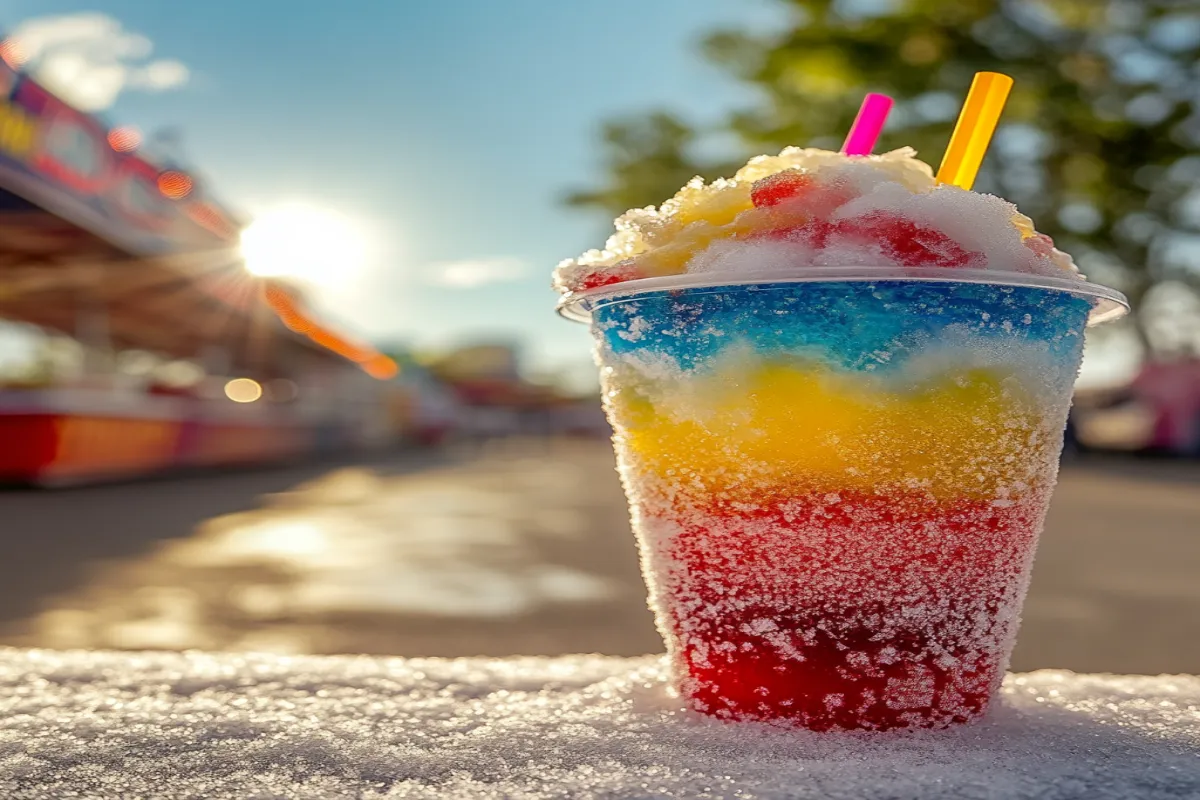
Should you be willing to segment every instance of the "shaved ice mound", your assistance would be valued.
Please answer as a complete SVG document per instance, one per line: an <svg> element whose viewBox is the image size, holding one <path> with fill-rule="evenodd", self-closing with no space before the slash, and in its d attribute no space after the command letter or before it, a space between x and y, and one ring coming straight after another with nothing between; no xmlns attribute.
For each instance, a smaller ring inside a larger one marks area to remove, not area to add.
<svg viewBox="0 0 1200 800"><path fill-rule="evenodd" d="M660 206L632 210L618 218L606 247L563 262L555 270L554 285L562 293L576 293L638 279L695 273L736 276L750 272L784 274L809 268L854 266L988 270L1083 280L1070 256L1054 247L1053 241L1035 230L1031 220L1005 199L936 182L932 169L909 147L873 156L849 156L831 151L790 147L773 157L755 157L732 178L706 184L697 177Z"/></svg>

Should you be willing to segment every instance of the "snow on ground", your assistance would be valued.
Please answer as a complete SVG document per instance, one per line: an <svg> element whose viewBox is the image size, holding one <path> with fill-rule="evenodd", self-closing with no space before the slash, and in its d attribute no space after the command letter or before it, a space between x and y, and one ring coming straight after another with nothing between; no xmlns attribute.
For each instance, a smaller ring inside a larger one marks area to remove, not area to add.
<svg viewBox="0 0 1200 800"><path fill-rule="evenodd" d="M667 690L659 659L596 657L443 660L0 650L0 798L26 798L583 798L587 797L838 798L1192 798L1200 797L1200 677L1118 677L1046 671L1008 677L1002 705L984 723L948 732L861 737L810 733L710 720L682 711Z"/></svg>

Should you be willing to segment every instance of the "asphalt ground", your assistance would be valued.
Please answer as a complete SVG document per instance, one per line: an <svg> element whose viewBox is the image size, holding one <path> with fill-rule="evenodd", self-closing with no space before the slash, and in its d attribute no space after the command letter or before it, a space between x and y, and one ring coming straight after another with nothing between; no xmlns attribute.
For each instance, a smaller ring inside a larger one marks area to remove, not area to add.
<svg viewBox="0 0 1200 800"><path fill-rule="evenodd" d="M357 653L434 656L599 653L633 655L662 650L649 611L610 446L600 441L509 440L434 451L395 453L352 462L206 474L54 491L0 491L0 529L6 549L0 564L0 644L61 648L257 650L284 653ZM1087 672L1200 673L1200 462L1091 457L1069 461L1064 467L1044 534L1012 667L1020 672L1049 666Z"/></svg>

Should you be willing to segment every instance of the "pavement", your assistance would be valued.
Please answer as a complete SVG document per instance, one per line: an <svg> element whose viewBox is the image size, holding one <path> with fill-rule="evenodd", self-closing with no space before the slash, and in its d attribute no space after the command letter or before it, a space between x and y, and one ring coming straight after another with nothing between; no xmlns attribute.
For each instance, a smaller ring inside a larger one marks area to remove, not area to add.
<svg viewBox="0 0 1200 800"><path fill-rule="evenodd" d="M610 446L601 441L513 440L441 450L390 454L357 462L206 474L69 490L0 492L0 527L8 547L0 565L0 644L29 647L255 651L289 654L359 653L413 656L559 655L584 652L631 656L662 650L649 611ZM1093 457L1065 465L1044 535L1013 666L1020 672L1042 668L1144 674L1200 672L1200 463Z"/></svg>

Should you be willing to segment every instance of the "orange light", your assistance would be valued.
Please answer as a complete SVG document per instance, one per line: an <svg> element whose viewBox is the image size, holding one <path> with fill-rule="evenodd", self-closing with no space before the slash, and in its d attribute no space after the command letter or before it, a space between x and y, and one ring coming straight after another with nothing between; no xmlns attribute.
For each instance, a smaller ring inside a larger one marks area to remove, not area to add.
<svg viewBox="0 0 1200 800"><path fill-rule="evenodd" d="M15 70L20 68L27 60L27 55L20 43L11 38L0 41L0 58L11 68Z"/></svg>
<svg viewBox="0 0 1200 800"><path fill-rule="evenodd" d="M107 139L110 146L114 151L125 153L134 151L142 144L143 138L140 132L136 128L127 126L110 129Z"/></svg>
<svg viewBox="0 0 1200 800"><path fill-rule="evenodd" d="M334 353L358 364L369 375L378 379L385 380L398 374L399 368L393 360L368 347L358 345L321 326L305 313L286 289L268 281L263 289L263 297L288 329L306 336L315 343Z"/></svg>
<svg viewBox="0 0 1200 800"><path fill-rule="evenodd" d="M398 374L399 370L398 366L394 360L386 356L380 354L375 356L363 364L363 369L372 377L381 380L385 380L394 377Z"/></svg>
<svg viewBox="0 0 1200 800"><path fill-rule="evenodd" d="M176 200L185 198L190 195L194 187L193 180L183 172L173 170L169 170L160 174L158 181L158 189L165 197Z"/></svg>

